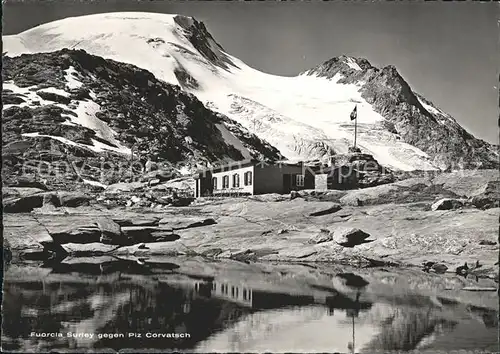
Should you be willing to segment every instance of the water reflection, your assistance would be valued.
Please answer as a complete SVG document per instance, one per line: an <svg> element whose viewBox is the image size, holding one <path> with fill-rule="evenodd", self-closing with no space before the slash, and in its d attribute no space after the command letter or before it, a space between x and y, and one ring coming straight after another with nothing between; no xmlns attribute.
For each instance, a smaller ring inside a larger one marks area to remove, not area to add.
<svg viewBox="0 0 500 354"><path fill-rule="evenodd" d="M7 269L4 288L2 345L4 351L41 352L54 350L77 349L83 351L104 349L145 348L164 350L235 352L269 351L274 352L354 352L380 350L408 350L432 347L436 344L446 347L451 345L444 338L453 338L454 332L464 324L476 323L476 327L491 333L483 338L486 346L491 345L496 337L492 333L498 329L497 311L474 309L475 317L454 318L439 308L430 307L428 302L409 296L410 301L372 302L364 300L362 294L369 282L359 275L351 273L339 273L335 279L354 291L350 295L328 286L311 286L307 289L282 287L279 283L264 278L257 283L224 276L195 277L177 273L179 265L165 262L153 263L145 261L107 260L101 262L80 260L74 263L47 265L42 276L32 277L10 277ZM45 338L34 336L32 332L56 334ZM165 334L189 334L183 338L168 338ZM68 337L67 333L90 334L94 336ZM147 339L146 333L157 335ZM470 343L478 338L472 336Z"/></svg>

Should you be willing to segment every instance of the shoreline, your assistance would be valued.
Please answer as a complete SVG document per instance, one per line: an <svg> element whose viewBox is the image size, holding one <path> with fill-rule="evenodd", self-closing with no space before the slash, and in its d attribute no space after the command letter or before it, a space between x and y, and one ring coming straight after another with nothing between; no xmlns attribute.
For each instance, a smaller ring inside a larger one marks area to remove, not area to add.
<svg viewBox="0 0 500 354"><path fill-rule="evenodd" d="M488 171L482 172L472 171L468 176L445 174L432 178L412 178L378 186L352 190L300 191L289 195L269 194L245 197L199 198L184 206L164 205L160 208L143 202L140 194L110 194L105 192L92 195L79 192L39 192L35 189L10 187L8 192L17 196L4 199L4 205L11 205L13 211L22 211L24 206L39 203L29 212L6 212L3 217L6 244L12 253L14 263L19 256L26 259L56 262L73 257L95 257L105 255L121 257L200 256L209 259L230 259L245 262L269 261L292 262L332 262L364 267L399 266L420 267L432 273L456 273L467 263L466 274L498 280L499 241L498 236L498 174Z"/></svg>

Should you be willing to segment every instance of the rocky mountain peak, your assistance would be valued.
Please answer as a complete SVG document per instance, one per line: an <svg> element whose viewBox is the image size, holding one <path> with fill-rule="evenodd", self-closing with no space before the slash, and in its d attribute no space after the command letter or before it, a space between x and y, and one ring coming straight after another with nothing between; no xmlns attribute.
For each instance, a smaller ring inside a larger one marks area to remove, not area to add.
<svg viewBox="0 0 500 354"><path fill-rule="evenodd" d="M303 75L314 75L320 77L333 78L338 72L344 76L346 76L358 72L364 72L369 69L374 68L367 59L363 58L358 58L350 56L345 55L341 55L337 57L334 57L315 67L300 74Z"/></svg>
<svg viewBox="0 0 500 354"><path fill-rule="evenodd" d="M358 86L362 98L372 105L373 109L385 118L384 125L388 130L397 135L405 142L417 147L428 154L432 160L434 165L443 168L471 168L498 168L498 152L489 144L473 136L460 126L453 117L436 108L427 100L413 90L394 65L388 65L381 68L374 67L365 59L342 55L331 59L318 66L306 71L305 74L332 79L335 75L341 74L336 83L343 84L354 84Z"/></svg>
<svg viewBox="0 0 500 354"><path fill-rule="evenodd" d="M230 66L237 67L224 52L224 50L221 45L217 43L206 27L204 23L195 19L196 18L179 15L174 16L174 22L183 29L185 35L194 47L194 48L198 50L203 57L215 65L227 70Z"/></svg>

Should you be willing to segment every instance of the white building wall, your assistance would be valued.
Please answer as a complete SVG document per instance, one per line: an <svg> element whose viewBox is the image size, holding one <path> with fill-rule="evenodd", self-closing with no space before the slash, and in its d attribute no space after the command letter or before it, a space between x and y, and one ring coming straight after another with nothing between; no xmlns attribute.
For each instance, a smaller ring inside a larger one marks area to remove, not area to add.
<svg viewBox="0 0 500 354"><path fill-rule="evenodd" d="M237 169L234 169L230 171L226 171L213 173L212 178L217 178L217 189L214 188L213 195L224 193L247 193L253 195L254 193L254 166L249 166L241 168ZM244 175L247 172L252 172L251 185L245 186L245 182ZM233 175L238 173L240 182L238 187L233 187ZM229 179L229 188L223 188L223 177L228 175Z"/></svg>
<svg viewBox="0 0 500 354"><path fill-rule="evenodd" d="M326 174L319 174L315 175L315 190L327 190L328 188L327 177L329 176Z"/></svg>

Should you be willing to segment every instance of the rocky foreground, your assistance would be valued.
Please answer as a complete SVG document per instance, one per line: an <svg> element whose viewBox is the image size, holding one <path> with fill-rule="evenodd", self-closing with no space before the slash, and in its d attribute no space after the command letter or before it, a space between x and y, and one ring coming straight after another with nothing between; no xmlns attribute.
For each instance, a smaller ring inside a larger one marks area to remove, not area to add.
<svg viewBox="0 0 500 354"><path fill-rule="evenodd" d="M333 262L362 266L422 266L425 271L439 273L454 272L467 261L467 266L458 269L458 273L492 278L498 281L498 214L498 171L485 171L449 173L430 178L412 178L385 185L349 191L303 191L290 195L266 195L243 198L223 198L199 199L186 206L156 205L141 202L141 197L120 191L120 196L127 195L129 202L124 206L109 207L110 195L104 194L91 196L76 192L41 191L34 188L11 187L4 190L4 223L5 247L15 262L26 259L58 262L63 259L78 257L112 256L142 259L154 256L201 256L211 259L230 259L248 262L268 261Z"/></svg>

